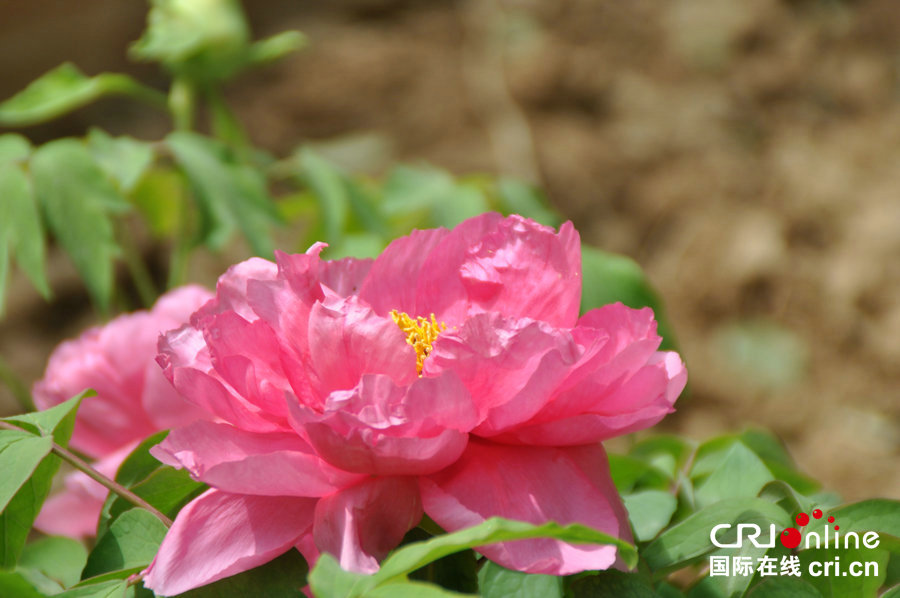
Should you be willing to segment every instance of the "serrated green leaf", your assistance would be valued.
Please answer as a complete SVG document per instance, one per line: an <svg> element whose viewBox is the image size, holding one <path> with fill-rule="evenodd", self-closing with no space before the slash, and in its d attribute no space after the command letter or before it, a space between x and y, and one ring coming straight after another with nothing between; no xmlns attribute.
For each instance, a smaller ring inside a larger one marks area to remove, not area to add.
<svg viewBox="0 0 900 598"><path fill-rule="evenodd" d="M557 576L530 574L510 570L490 561L486 561L478 573L479 594L483 598L505 598L513 596L520 598L561 598L563 594L563 579Z"/></svg>
<svg viewBox="0 0 900 598"><path fill-rule="evenodd" d="M129 194L135 187L152 162L154 157L153 149L150 144L125 136L114 138L99 129L91 129L87 138L88 147L94 158L107 175L116 182L120 190Z"/></svg>
<svg viewBox="0 0 900 598"><path fill-rule="evenodd" d="M701 507L710 505L726 499L757 496L761 489L775 479L760 458L741 442L735 442L718 465L703 482L696 486L694 495L697 505Z"/></svg>
<svg viewBox="0 0 900 598"><path fill-rule="evenodd" d="M638 554L633 546L622 540L582 525L576 524L562 526L554 522L539 525L493 517L476 526L455 532L438 536L427 541L410 544L402 547L387 557L375 577L380 582L409 573L448 554L462 550L495 543L521 539L542 538L550 538L573 543L614 545L618 548L619 556L627 566L634 566Z"/></svg>
<svg viewBox="0 0 900 598"><path fill-rule="evenodd" d="M88 585L70 589L62 593L57 594L55 598L121 598L125 596L129 586L125 580L114 580L96 584Z"/></svg>
<svg viewBox="0 0 900 598"><path fill-rule="evenodd" d="M258 170L240 162L229 148L218 142L195 133L181 131L173 133L167 137L167 142L174 154L177 162L184 170L193 187L198 204L204 219L202 234L202 240L213 248L221 248L236 227L240 228L255 253L265 257L271 257L273 251L270 227L280 219L268 194L265 180Z"/></svg>
<svg viewBox="0 0 900 598"><path fill-rule="evenodd" d="M258 596L268 598L304 598L301 589L306 583L307 566L302 556L296 550L291 550L286 553L264 565L179 595L178 598L222 598Z"/></svg>
<svg viewBox="0 0 900 598"><path fill-rule="evenodd" d="M60 584L64 588L72 586L78 582L87 559L87 551L83 544L70 538L54 536L39 539L26 545L19 561L19 567L38 571Z"/></svg>
<svg viewBox="0 0 900 598"><path fill-rule="evenodd" d="M0 163L0 235L0 245L16 257L17 265L29 278L36 289L46 298L51 294L45 272L45 237L38 208L35 201L31 184L21 165L10 163ZM4 293L0 292L0 302Z"/></svg>
<svg viewBox="0 0 900 598"><path fill-rule="evenodd" d="M167 530L166 526L150 512L139 508L134 508L125 512L110 525L109 529L99 540L90 554L86 565L81 576L86 578L112 571L150 565Z"/></svg>
<svg viewBox="0 0 900 598"><path fill-rule="evenodd" d="M659 490L646 490L623 496L623 500L638 541L648 541L655 537L661 530L667 526L677 507L677 500L671 493Z"/></svg>
<svg viewBox="0 0 900 598"><path fill-rule="evenodd" d="M570 593L573 598L657 598L657 594L653 590L652 586L647 578L635 573L628 573L611 569L577 579L570 585Z"/></svg>
<svg viewBox="0 0 900 598"><path fill-rule="evenodd" d="M24 136L14 133L8 133L4 134L0 134L0 164L15 161L23 161L27 159L31 152L31 144Z"/></svg>
<svg viewBox="0 0 900 598"><path fill-rule="evenodd" d="M119 94L141 94L141 85L126 75L106 73L91 77L85 76L77 67L70 63L64 63L32 82L22 91L0 104L0 126L16 127L32 125L52 119L82 107L106 95Z"/></svg>
<svg viewBox="0 0 900 598"><path fill-rule="evenodd" d="M3 472L0 482L0 511L4 510L9 502L30 478L42 460L50 453L52 446L52 439L48 437L39 437L24 431L6 430L0 430L0 468Z"/></svg>
<svg viewBox="0 0 900 598"><path fill-rule="evenodd" d="M663 310L661 301L645 276L640 266L634 261L627 257L610 253L582 244L582 271L583 275L581 313L612 303L619 302L633 308L652 307L658 326L658 333L663 339L661 349L675 349L673 333Z"/></svg>
<svg viewBox="0 0 900 598"><path fill-rule="evenodd" d="M113 285L113 261L118 252L108 211L128 209L128 205L97 165L84 145L72 139L63 139L48 143L36 150L31 161L31 169L36 196L43 209L48 225L72 260L98 305L104 310L109 306Z"/></svg>
<svg viewBox="0 0 900 598"><path fill-rule="evenodd" d="M701 509L679 523L666 530L641 553L650 568L655 571L665 571L678 568L695 559L713 551L716 547L711 543L710 534L713 527L720 524L756 523L765 526L773 523L783 528L791 525L791 516L776 504L757 498L737 498L720 502Z"/></svg>

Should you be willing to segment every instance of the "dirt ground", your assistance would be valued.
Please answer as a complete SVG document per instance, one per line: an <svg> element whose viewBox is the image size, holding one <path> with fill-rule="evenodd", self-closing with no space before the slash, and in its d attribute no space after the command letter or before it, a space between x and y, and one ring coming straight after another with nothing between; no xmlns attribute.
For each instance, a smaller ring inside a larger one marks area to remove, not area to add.
<svg viewBox="0 0 900 598"><path fill-rule="evenodd" d="M390 161L426 161L458 173L487 172L511 174L542 185L551 201L594 245L631 256L643 266L664 299L690 374L691 394L660 428L700 438L750 425L769 427L783 438L803 470L850 499L878 496L900 497L900 23L897 0L628 0L497 1L343 0L326 3L263 0L245 3L260 37L293 27L308 33L311 48L277 65L241 79L228 93L258 145L283 154L300 142L318 141L330 155L358 169L379 173ZM125 69L153 85L163 81L152 68L124 63L125 47L143 28L143 6L114 0L82 0L76 14L61 1L0 4L0 96L4 98L47 69L69 58L89 73ZM74 289L47 308L17 278L8 316L0 325L0 353L30 381L39 375L51 346L90 321L87 301L74 285L64 261L55 256L52 265L57 288ZM83 110L55 124L24 131L38 141L62 134L82 134L90 123L150 138L161 135L165 122L114 100Z"/></svg>

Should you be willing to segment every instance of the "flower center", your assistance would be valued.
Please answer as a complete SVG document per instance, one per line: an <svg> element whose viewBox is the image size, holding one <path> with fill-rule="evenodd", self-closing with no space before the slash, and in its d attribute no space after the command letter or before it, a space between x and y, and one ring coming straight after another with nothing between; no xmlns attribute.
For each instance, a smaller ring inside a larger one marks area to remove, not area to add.
<svg viewBox="0 0 900 598"><path fill-rule="evenodd" d="M406 341L416 350L416 364L417 372L421 376L425 359L431 351L433 343L442 331L446 329L444 322L438 323L433 312L429 318L418 317L414 320L406 313L393 310L389 313L393 320L407 336Z"/></svg>

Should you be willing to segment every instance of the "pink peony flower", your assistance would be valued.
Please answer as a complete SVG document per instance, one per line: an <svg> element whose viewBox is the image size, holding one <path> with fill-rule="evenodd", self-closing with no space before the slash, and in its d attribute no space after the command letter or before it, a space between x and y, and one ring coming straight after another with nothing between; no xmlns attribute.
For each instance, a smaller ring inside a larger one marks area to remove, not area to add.
<svg viewBox="0 0 900 598"><path fill-rule="evenodd" d="M320 260L321 243L301 255L277 254L277 265L257 258L234 266L219 281L216 299L194 314L189 325L167 334L160 344L160 362L180 393L216 417L174 431L152 451L163 462L183 468L212 487L181 511L146 573L145 586L169 596L257 566L296 546L312 565L321 551L334 555L346 569L371 573L425 512L448 532L475 525L494 515L532 522L581 523L623 538L630 538L627 515L612 482L602 440L652 425L669 413L687 378L679 355L660 351L652 312L613 304L578 317L581 289L579 237L569 222L556 231L523 218L484 214L454 228L417 231L392 243L377 260ZM615 547L571 545L548 539L495 544L479 551L507 568L537 573L564 574L611 567L616 559Z"/></svg>
<svg viewBox="0 0 900 598"><path fill-rule="evenodd" d="M77 339L64 342L51 355L44 377L35 384L33 391L35 403L41 409L52 407L91 387L98 395L84 401L79 410L70 444L75 449L97 460L94 465L102 474L113 477L123 460L141 440L159 430L191 422L199 417L208 417L206 412L182 399L164 376L155 359L158 339L161 333L184 324L192 313L213 297L209 291L197 286L187 286L172 291L161 297L152 310L119 316L104 326L90 329ZM74 472L65 478L65 491L49 498L34 524L46 533L80 537L93 535L107 490L82 472Z"/></svg>

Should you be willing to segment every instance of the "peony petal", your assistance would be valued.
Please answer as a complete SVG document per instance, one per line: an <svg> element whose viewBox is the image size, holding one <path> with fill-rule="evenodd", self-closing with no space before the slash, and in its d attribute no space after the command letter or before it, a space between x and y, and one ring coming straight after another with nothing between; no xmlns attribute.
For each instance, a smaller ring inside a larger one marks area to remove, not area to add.
<svg viewBox="0 0 900 598"><path fill-rule="evenodd" d="M252 281L265 281L274 280L278 272L276 265L272 262L258 257L254 257L232 266L217 280L215 299L207 303L195 315L190 322L194 324L195 318L204 318L214 314L232 310L248 320L253 320L257 317L252 306L248 303L247 296L248 284Z"/></svg>
<svg viewBox="0 0 900 598"><path fill-rule="evenodd" d="M416 286L424 264L433 250L449 233L445 228L423 230L414 230L409 235L392 241L374 262L360 289L359 296L370 305L380 316L387 316L392 309L404 312L414 317L420 315L427 316L428 313L418 311Z"/></svg>
<svg viewBox="0 0 900 598"><path fill-rule="evenodd" d="M156 429L168 429L187 424L200 419L209 419L210 415L207 411L186 400L183 396L179 394L165 375L157 362L151 361L146 367L146 371L142 393L142 406Z"/></svg>
<svg viewBox="0 0 900 598"><path fill-rule="evenodd" d="M306 442L293 433L268 433L262 434L246 432L229 425L201 421L184 428L174 430L150 452L162 462L179 468L184 467L197 479L227 492L271 496L323 496L358 481L361 476L336 469L317 456Z"/></svg>
<svg viewBox="0 0 900 598"><path fill-rule="evenodd" d="M292 548L311 528L316 499L305 498L248 496L230 494L213 489L204 493L181 510L162 543L154 560L145 572L144 585L160 595L173 596L264 564Z"/></svg>
<svg viewBox="0 0 900 598"><path fill-rule="evenodd" d="M479 524L493 515L538 524L553 521L561 524L580 523L621 538L630 539L627 515L610 477L607 456L600 445L567 449L505 446L472 440L463 456L452 466L435 475L419 478L425 512L442 527L450 532ZM572 545L549 539L540 539L496 544L478 548L479 552L505 567L525 572L558 575L610 568L616 561L616 549L611 546Z"/></svg>
<svg viewBox="0 0 900 598"><path fill-rule="evenodd" d="M458 375L474 399L482 416L482 421L474 432L480 435L489 436L527 420L540 411L551 399L554 393L578 363L581 350L568 332L557 330L544 323L528 319L507 318L495 313L474 315L457 330L445 332L435 341L433 350L425 362L424 372L429 375L450 371Z"/></svg>
<svg viewBox="0 0 900 598"><path fill-rule="evenodd" d="M493 310L509 316L526 317L544 321L559 327L572 327L577 320L581 294L581 264L579 236L570 222L563 224L558 234L552 229L516 215L505 218L490 212L465 221L459 225L434 248L422 266L416 293L416 307L419 315L433 313L450 324L463 322L468 315Z"/></svg>
<svg viewBox="0 0 900 598"><path fill-rule="evenodd" d="M405 335L392 319L376 315L374 311L354 298L342 299L332 298L316 304L311 311L309 322L309 347L311 362L318 375L320 395L325 396L335 390L344 390L354 388L363 374L387 374L399 385L407 385L417 378L415 350L406 341Z"/></svg>
<svg viewBox="0 0 900 598"><path fill-rule="evenodd" d="M419 523L422 516L422 507L415 478L397 477L384 477L367 481L320 500L316 507L313 536L318 550L334 555L344 570L371 574L378 570L378 562L397 546L409 530Z"/></svg>
<svg viewBox="0 0 900 598"><path fill-rule="evenodd" d="M334 466L347 471L377 475L418 475L437 471L455 461L464 449L468 439L468 430L478 421L469 395L452 372L438 378L421 378L408 387L398 387L386 376L365 375L357 389L332 393L326 405L327 409L322 415L299 409L294 413L296 428L306 435L318 454Z"/></svg>
<svg viewBox="0 0 900 598"><path fill-rule="evenodd" d="M342 259L330 261L322 261L320 265L320 281L322 285L327 287L335 294L340 297L345 297L358 295L363 283L374 263L374 259L360 259L347 257Z"/></svg>

